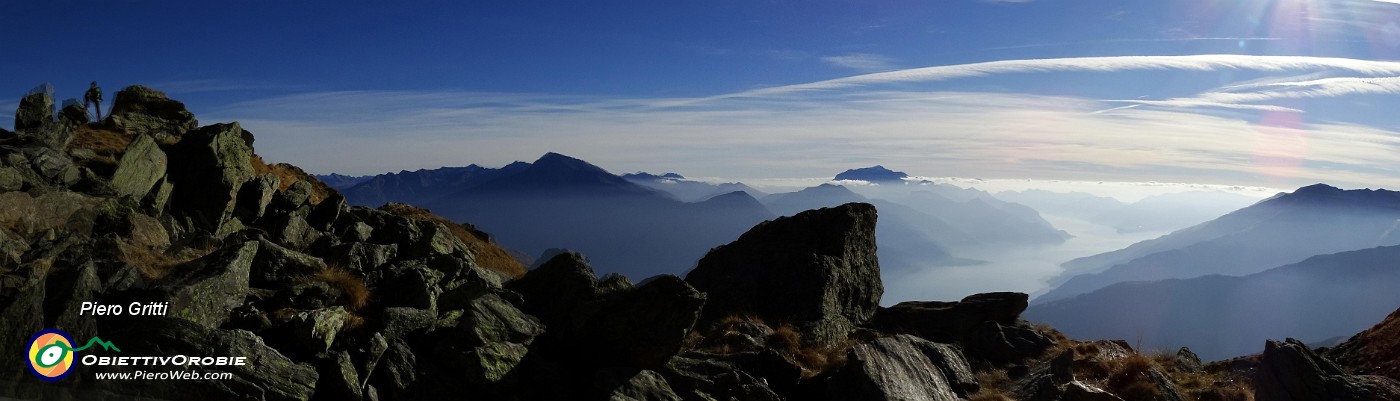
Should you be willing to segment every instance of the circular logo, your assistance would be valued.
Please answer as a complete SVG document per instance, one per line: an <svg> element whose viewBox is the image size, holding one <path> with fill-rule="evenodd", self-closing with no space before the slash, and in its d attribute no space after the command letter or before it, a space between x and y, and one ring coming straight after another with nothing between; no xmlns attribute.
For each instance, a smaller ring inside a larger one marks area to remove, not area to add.
<svg viewBox="0 0 1400 401"><path fill-rule="evenodd" d="M56 329L46 329L39 332L30 340L27 355L27 359L31 372L41 379L52 382L57 381L70 373L76 357L72 351L73 342L67 333Z"/></svg>

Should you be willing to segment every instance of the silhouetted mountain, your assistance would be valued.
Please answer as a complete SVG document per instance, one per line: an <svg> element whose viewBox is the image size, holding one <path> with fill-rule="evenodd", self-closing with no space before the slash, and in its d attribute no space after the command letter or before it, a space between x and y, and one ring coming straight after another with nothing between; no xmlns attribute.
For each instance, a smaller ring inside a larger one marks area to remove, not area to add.
<svg viewBox="0 0 1400 401"><path fill-rule="evenodd" d="M502 175L509 175L522 169L528 164L517 162L498 169L485 168L475 165L463 167L446 167L429 170L406 171L379 175L342 191L351 204L368 206L376 206L392 201L414 204L423 204L462 189L474 187Z"/></svg>
<svg viewBox="0 0 1400 401"><path fill-rule="evenodd" d="M1091 218L1090 221L1117 229L1121 233L1146 232L1164 232L1177 230L1208 221L1257 202L1258 198L1218 191L1192 191L1188 192L1167 194L1148 197L1116 209L1108 209L1104 212Z"/></svg>
<svg viewBox="0 0 1400 401"><path fill-rule="evenodd" d="M762 198L768 194L738 182L715 184L699 181L690 180L676 173L669 173L658 175L640 172L638 173L625 174L621 177L634 183L667 193L682 201L695 202L738 191L745 192L755 198Z"/></svg>
<svg viewBox="0 0 1400 401"><path fill-rule="evenodd" d="M515 163L501 169L479 168L444 185L431 187L433 196L420 204L455 221L468 221L488 232L506 246L531 255L538 255L550 248L566 248L587 254L601 272L618 272L638 279L660 273L679 273L692 266L709 248L723 243L757 223L775 216L747 194L727 194L697 203L681 202L664 193L638 185L581 160L550 152L532 163Z"/></svg>
<svg viewBox="0 0 1400 401"><path fill-rule="evenodd" d="M961 194L966 200L959 201L932 191L915 191L894 200L911 208L938 218L972 238L973 242L989 248L1063 243L1070 235L1056 228L1041 217L1037 211L1024 205L997 200L984 192L972 190L962 190L974 192L979 195Z"/></svg>
<svg viewBox="0 0 1400 401"><path fill-rule="evenodd" d="M332 173L325 175L314 175L314 177L337 190L343 190L352 187L361 183L375 178L377 176L350 176Z"/></svg>
<svg viewBox="0 0 1400 401"><path fill-rule="evenodd" d="M1067 280L1063 284L1036 299L1037 303L1067 298L1120 282L1198 277L1211 274L1242 275L1259 272L1274 266L1297 262L1312 256L1380 246L1400 245L1400 193L1382 190L1343 190L1319 184L1276 196L1208 222L1155 239L1141 242L1120 250L1078 259L1065 263Z"/></svg>
<svg viewBox="0 0 1400 401"><path fill-rule="evenodd" d="M1371 326L1400 305L1400 265L1400 245L1311 257L1300 262L1241 277L1213 275L1188 279L1172 279L1150 282L1119 283L1071 298L1031 306L1026 312L1027 319L1050 324L1074 338L1125 338L1140 341L1143 349L1173 350L1186 345L1205 359L1218 359L1259 352L1264 340L1291 337L1306 341L1319 341L1356 332Z"/></svg>
<svg viewBox="0 0 1400 401"><path fill-rule="evenodd" d="M1400 309L1396 309L1382 321L1369 329L1348 338L1330 349L1321 352L1355 374L1378 375L1400 380Z"/></svg>
<svg viewBox="0 0 1400 401"><path fill-rule="evenodd" d="M836 175L834 179L837 181L850 180L856 180L880 183L896 182L902 183L904 178L908 177L907 173L890 170L877 164L876 166L864 168L850 169Z"/></svg>

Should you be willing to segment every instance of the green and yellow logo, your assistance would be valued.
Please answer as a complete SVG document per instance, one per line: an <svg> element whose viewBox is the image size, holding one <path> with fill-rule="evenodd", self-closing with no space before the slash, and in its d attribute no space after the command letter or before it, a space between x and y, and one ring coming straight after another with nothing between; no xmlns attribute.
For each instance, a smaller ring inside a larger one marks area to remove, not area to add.
<svg viewBox="0 0 1400 401"><path fill-rule="evenodd" d="M117 352L121 352L114 344L104 341L97 337L91 338L87 344L81 347L73 348L73 340L66 332L56 329L46 329L39 332L30 340L27 355L28 362L31 372L41 379L52 383L65 377L70 373L77 358L76 353L96 345L100 345L105 349Z"/></svg>

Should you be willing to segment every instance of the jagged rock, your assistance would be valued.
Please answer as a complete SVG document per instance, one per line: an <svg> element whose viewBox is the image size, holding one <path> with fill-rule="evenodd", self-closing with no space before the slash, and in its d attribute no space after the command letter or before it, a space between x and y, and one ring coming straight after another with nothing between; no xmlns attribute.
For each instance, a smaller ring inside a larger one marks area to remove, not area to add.
<svg viewBox="0 0 1400 401"><path fill-rule="evenodd" d="M974 373L962 353L955 347L947 345L925 341L912 341L939 370L958 395L965 397L980 390L980 386Z"/></svg>
<svg viewBox="0 0 1400 401"><path fill-rule="evenodd" d="M131 197L138 200L142 199L147 196L166 173L167 165L167 156L158 146L152 138L146 135L139 135L129 145L121 159L111 181L113 187L118 194Z"/></svg>
<svg viewBox="0 0 1400 401"><path fill-rule="evenodd" d="M351 356L345 352L333 352L326 361L320 364L318 371L319 380L315 388L317 397L321 399L350 400L359 400L364 396L359 375Z"/></svg>
<svg viewBox="0 0 1400 401"><path fill-rule="evenodd" d="M334 246L329 250L328 261L354 271L369 271L380 267L388 263L396 257L398 249L397 244L381 245L362 242L353 242Z"/></svg>
<svg viewBox="0 0 1400 401"><path fill-rule="evenodd" d="M0 221L13 222L20 235L31 235L51 230L62 233L76 234L82 236L90 234L96 215L96 211L102 209L105 200L77 193L64 191L53 191L34 197L24 192L8 192L0 193L0 212Z"/></svg>
<svg viewBox="0 0 1400 401"><path fill-rule="evenodd" d="M1203 367L1202 363L1199 357L1187 347L1181 347L1178 351L1175 357L1175 365L1179 370L1187 372L1198 372L1202 371Z"/></svg>
<svg viewBox="0 0 1400 401"><path fill-rule="evenodd" d="M735 314L752 314L770 322L791 323L800 328L806 341L820 345L832 344L844 340L861 324L873 316L883 292L875 243L876 209L870 204L852 203L833 208L813 210L759 224L731 243L711 250L687 276L686 280L709 297L701 325Z"/></svg>
<svg viewBox="0 0 1400 401"><path fill-rule="evenodd" d="M255 176L250 161L252 154L250 141L245 138L246 133L237 123L206 126L186 134L175 147L176 151L171 154L168 173L174 186L174 192L171 199L171 208L191 218L204 229L218 233L230 218L235 204L235 198L243 183Z"/></svg>
<svg viewBox="0 0 1400 401"><path fill-rule="evenodd" d="M237 193L234 215L249 224L258 218L263 217L267 208L271 202L280 184L280 180L275 174L264 174L244 183Z"/></svg>
<svg viewBox="0 0 1400 401"><path fill-rule="evenodd" d="M262 239L259 243L258 252L251 267L250 276L251 285L263 288L275 288L280 283L288 283L298 279L313 275L322 270L326 269L326 264L320 259L282 247L268 240Z"/></svg>
<svg viewBox="0 0 1400 401"><path fill-rule="evenodd" d="M579 322L574 337L570 340L582 347L587 360L602 366L624 366L648 369L660 367L669 358L678 352L686 334L694 327L707 297L676 276L661 275L647 281L634 289L585 304L574 313L574 321Z"/></svg>
<svg viewBox="0 0 1400 401"><path fill-rule="evenodd" d="M59 151L44 147L28 147L23 150L34 172L46 182L59 186L64 187L74 184L80 179L80 171L70 158Z"/></svg>
<svg viewBox="0 0 1400 401"><path fill-rule="evenodd" d="M496 294L486 293L472 300L468 310L450 312L440 320L447 322L438 326L456 327L457 340L469 346L480 346L492 343L509 342L529 345L533 338L544 332L545 328L537 319L522 312Z"/></svg>
<svg viewBox="0 0 1400 401"><path fill-rule="evenodd" d="M91 120L89 113L85 107L75 99L70 98L64 101L61 109L59 113L59 121L63 124L72 127L88 124Z"/></svg>
<svg viewBox="0 0 1400 401"><path fill-rule="evenodd" d="M608 370L600 372L595 385L600 387L605 392L607 401L680 401L683 399L673 391L662 375L650 370L630 371Z"/></svg>
<svg viewBox="0 0 1400 401"><path fill-rule="evenodd" d="M24 355L28 350L28 341L34 334L45 327L43 305L46 294L44 276L41 270L34 267L32 263L11 274L0 275L0 322L5 322L0 327L0 351L7 355ZM12 372L18 374L23 367L17 366L0 366L0 372Z"/></svg>
<svg viewBox="0 0 1400 401"><path fill-rule="evenodd" d="M345 324L349 314L343 307L337 307L300 312L290 320L295 334L302 345L313 354L323 353L329 350L336 337Z"/></svg>
<svg viewBox="0 0 1400 401"><path fill-rule="evenodd" d="M431 328L436 324L438 316L433 311L421 309L398 307L384 309L382 317L383 324L382 333L385 338L391 340L399 340L407 338L411 334L421 333Z"/></svg>
<svg viewBox="0 0 1400 401"><path fill-rule="evenodd" d="M1123 401L1123 399L1111 393L1092 385L1077 381L1073 381L1064 385L1063 395L1061 399L1064 401Z"/></svg>
<svg viewBox="0 0 1400 401"><path fill-rule="evenodd" d="M216 328L229 318L230 311L241 305L248 290L251 267L259 249L259 242L250 241L239 246L228 248L175 268L156 285L157 289L166 293L170 303L167 316L183 318L210 328Z"/></svg>
<svg viewBox="0 0 1400 401"><path fill-rule="evenodd" d="M686 400L732 400L755 401L778 401L784 399L775 393L764 383L739 369L731 363L716 360L676 357L669 360L663 369L659 370L670 386L680 395L684 395Z"/></svg>
<svg viewBox="0 0 1400 401"><path fill-rule="evenodd" d="M19 191L23 189L25 183L24 176L14 169L10 167L0 167L0 192Z"/></svg>
<svg viewBox="0 0 1400 401"><path fill-rule="evenodd" d="M149 194L141 200L142 207L149 213L157 215L164 213L170 198L173 193L174 186L170 181L168 176L160 179Z"/></svg>
<svg viewBox="0 0 1400 401"><path fill-rule="evenodd" d="M708 355L688 352L687 356L694 356L717 361L724 361L731 364L736 368L763 383L775 394L786 397L794 391L799 384L802 374L802 368L790 359L770 349L765 349L755 352L746 352L723 355Z"/></svg>
<svg viewBox="0 0 1400 401"><path fill-rule="evenodd" d="M292 214L276 216L271 224L271 228L268 230L274 240L281 244L293 249L304 250L311 246L322 234L309 226L305 219L299 216Z"/></svg>
<svg viewBox="0 0 1400 401"><path fill-rule="evenodd" d="M515 371L525 358L529 351L526 345L510 342L494 342L470 349L453 358L451 350L442 352L447 355L450 361L449 366L460 369L468 383L487 386L501 384L510 380L511 374Z"/></svg>
<svg viewBox="0 0 1400 401"><path fill-rule="evenodd" d="M866 400L922 400L955 401L961 400L943 374L930 374L943 371L933 363L917 344L927 341L908 335L881 338L869 343L859 345L850 351L847 365L833 383L832 393L835 399Z"/></svg>
<svg viewBox="0 0 1400 401"><path fill-rule="evenodd" d="M29 93L21 100L16 112L14 127L15 131L20 133L40 127L53 121L54 103L52 86L42 85Z"/></svg>
<svg viewBox="0 0 1400 401"><path fill-rule="evenodd" d="M530 271L524 276L506 285L508 289L520 293L524 299L521 309L528 314L538 317L552 332L556 330L561 334L569 331L572 324L572 314L579 306L598 298L598 278L583 256L576 253L563 253L552 258L545 263Z"/></svg>
<svg viewBox="0 0 1400 401"><path fill-rule="evenodd" d="M1000 292L971 295L958 302L918 301L902 302L890 308L881 308L867 325L883 332L911 334L935 342L961 344L968 355L998 363L1019 360L1038 355L1053 344L1052 340L1035 330L1030 324L1018 318L1027 306L1028 295L1023 293Z"/></svg>
<svg viewBox="0 0 1400 401"><path fill-rule="evenodd" d="M373 230L371 226L362 222L354 222L342 229L340 236L342 241L350 243L362 243L370 240Z"/></svg>
<svg viewBox="0 0 1400 401"><path fill-rule="evenodd" d="M109 340L121 346L123 354L158 357L180 355L207 357L245 357L248 364L241 366L208 366L200 368L201 372L230 372L235 377L230 380L178 380L139 382L117 381L105 382L113 393L132 398L173 399L248 399L298 401L310 400L319 376L313 366L294 362L263 343L261 338L247 331L212 329L186 320L170 318L149 318L135 324L124 322L105 331L113 334ZM143 367L129 367L130 370L141 370Z"/></svg>
<svg viewBox="0 0 1400 401"><path fill-rule="evenodd" d="M610 273L603 276L598 285L598 292L599 296L606 296L632 290L636 286L629 278L623 275L615 273Z"/></svg>
<svg viewBox="0 0 1400 401"><path fill-rule="evenodd" d="M1392 379L1376 376L1350 376L1330 361L1318 355L1301 342L1291 338L1281 342L1268 340L1254 377L1255 399L1259 401L1296 401L1367 400L1383 401L1400 400L1400 384Z"/></svg>
<svg viewBox="0 0 1400 401"><path fill-rule="evenodd" d="M349 212L349 206L344 197L337 193L333 193L318 204L314 205L310 213L306 218L309 225L318 230L323 231L332 231L335 223L343 215Z"/></svg>
<svg viewBox="0 0 1400 401"><path fill-rule="evenodd" d="M159 143L170 144L178 142L183 134L196 128L198 123L194 115L187 110L183 103L170 99L162 92L142 86L130 86L123 89L116 94L109 118L115 126L130 135L139 134L152 135Z"/></svg>
<svg viewBox="0 0 1400 401"><path fill-rule="evenodd" d="M404 392L408 389L417 381L418 359L409 346L401 341L391 341L376 367L370 379L380 390L389 394L391 399L401 399Z"/></svg>
<svg viewBox="0 0 1400 401"><path fill-rule="evenodd" d="M20 140L30 146L35 146L50 149L61 152L65 150L73 137L73 133L72 128L68 125L56 123L49 123L44 125L28 129L19 134Z"/></svg>
<svg viewBox="0 0 1400 401"><path fill-rule="evenodd" d="M393 264L385 268L366 274L366 282L380 294L380 303L386 307L409 307L430 310L437 310L437 297L443 293L440 284L443 279L443 273L429 268L420 261L406 261Z"/></svg>
<svg viewBox="0 0 1400 401"><path fill-rule="evenodd" d="M96 322L92 314L82 315L81 310L82 303L93 301L102 290L102 285L97 276L95 264L89 262L64 271L51 272L46 280L45 315L51 317L46 322L48 326L63 330L75 338L89 338L96 335Z"/></svg>

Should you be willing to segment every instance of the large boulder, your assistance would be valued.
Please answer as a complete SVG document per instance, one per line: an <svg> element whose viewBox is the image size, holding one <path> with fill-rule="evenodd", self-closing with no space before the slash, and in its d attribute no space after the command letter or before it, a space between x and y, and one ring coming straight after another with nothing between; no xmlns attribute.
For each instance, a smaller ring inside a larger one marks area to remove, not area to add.
<svg viewBox="0 0 1400 401"><path fill-rule="evenodd" d="M228 319L232 310L242 304L249 288L250 271L259 249L259 242L250 241L241 245L224 249L186 264L172 268L171 272L156 284L156 290L163 292L170 303L167 316L183 318L210 328L217 328Z"/></svg>
<svg viewBox="0 0 1400 401"><path fill-rule="evenodd" d="M138 135L127 148L119 163L111 181L113 187L119 195L127 196L140 201L147 196L166 173L168 160L166 155L151 137L146 135Z"/></svg>
<svg viewBox="0 0 1400 401"><path fill-rule="evenodd" d="M865 400L958 401L962 399L949 380L948 371L938 366L927 354L927 341L908 335L881 338L869 343L858 345L850 351L847 365L831 383L834 399Z"/></svg>
<svg viewBox="0 0 1400 401"><path fill-rule="evenodd" d="M1028 306L1028 295L1023 293L1000 292L971 295L958 302L920 301L907 301L888 308L881 308L867 325L882 332L911 334L931 341L943 343L956 343L963 346L970 358L996 363L1013 361L1036 356L1053 344L1052 340L1018 317Z"/></svg>
<svg viewBox="0 0 1400 401"><path fill-rule="evenodd" d="M632 290L614 294L581 306L574 314L576 329L572 341L582 350L586 359L601 366L622 366L649 369L658 368L679 351L687 334L694 327L707 297L676 276L663 275L648 280Z"/></svg>
<svg viewBox="0 0 1400 401"><path fill-rule="evenodd" d="M576 253L561 253L529 272L524 276L507 284L506 288L521 294L524 301L521 309L525 312L537 317L550 329L547 335L564 334L571 331L573 313L579 306L599 298L598 278L584 257Z"/></svg>
<svg viewBox="0 0 1400 401"><path fill-rule="evenodd" d="M40 127L53 121L54 115L54 105L53 88L46 84L29 92L21 101L16 111L14 130L20 133Z"/></svg>
<svg viewBox="0 0 1400 401"><path fill-rule="evenodd" d="M235 197L245 182L253 178L254 172L251 162L252 152L250 135L241 128L238 123L209 125L186 134L176 146L167 171L174 185L170 208L194 220L199 226L210 231L218 231L230 218L235 205Z"/></svg>
<svg viewBox="0 0 1400 401"><path fill-rule="evenodd" d="M187 110L183 103L170 99L162 92L143 86L130 86L123 89L116 94L109 118L114 125L129 135L142 134L150 135L163 144L172 144L178 142L181 135L197 127L198 123L194 115Z"/></svg>
<svg viewBox="0 0 1400 401"><path fill-rule="evenodd" d="M1316 354L1303 343L1290 338L1282 342L1272 340L1266 341L1266 347L1254 376L1255 399L1259 401L1307 401L1356 400L1391 401L1400 400L1400 382L1380 376L1349 375L1330 361Z"/></svg>
<svg viewBox="0 0 1400 401"><path fill-rule="evenodd" d="M742 235L738 240L711 250L686 277L686 281L709 296L701 321L702 325L733 315L753 315L772 323L790 323L800 328L806 341L821 346L845 340L862 323L874 315L883 291L875 244L876 209L870 204L852 203L836 207L813 210L761 223Z"/></svg>

